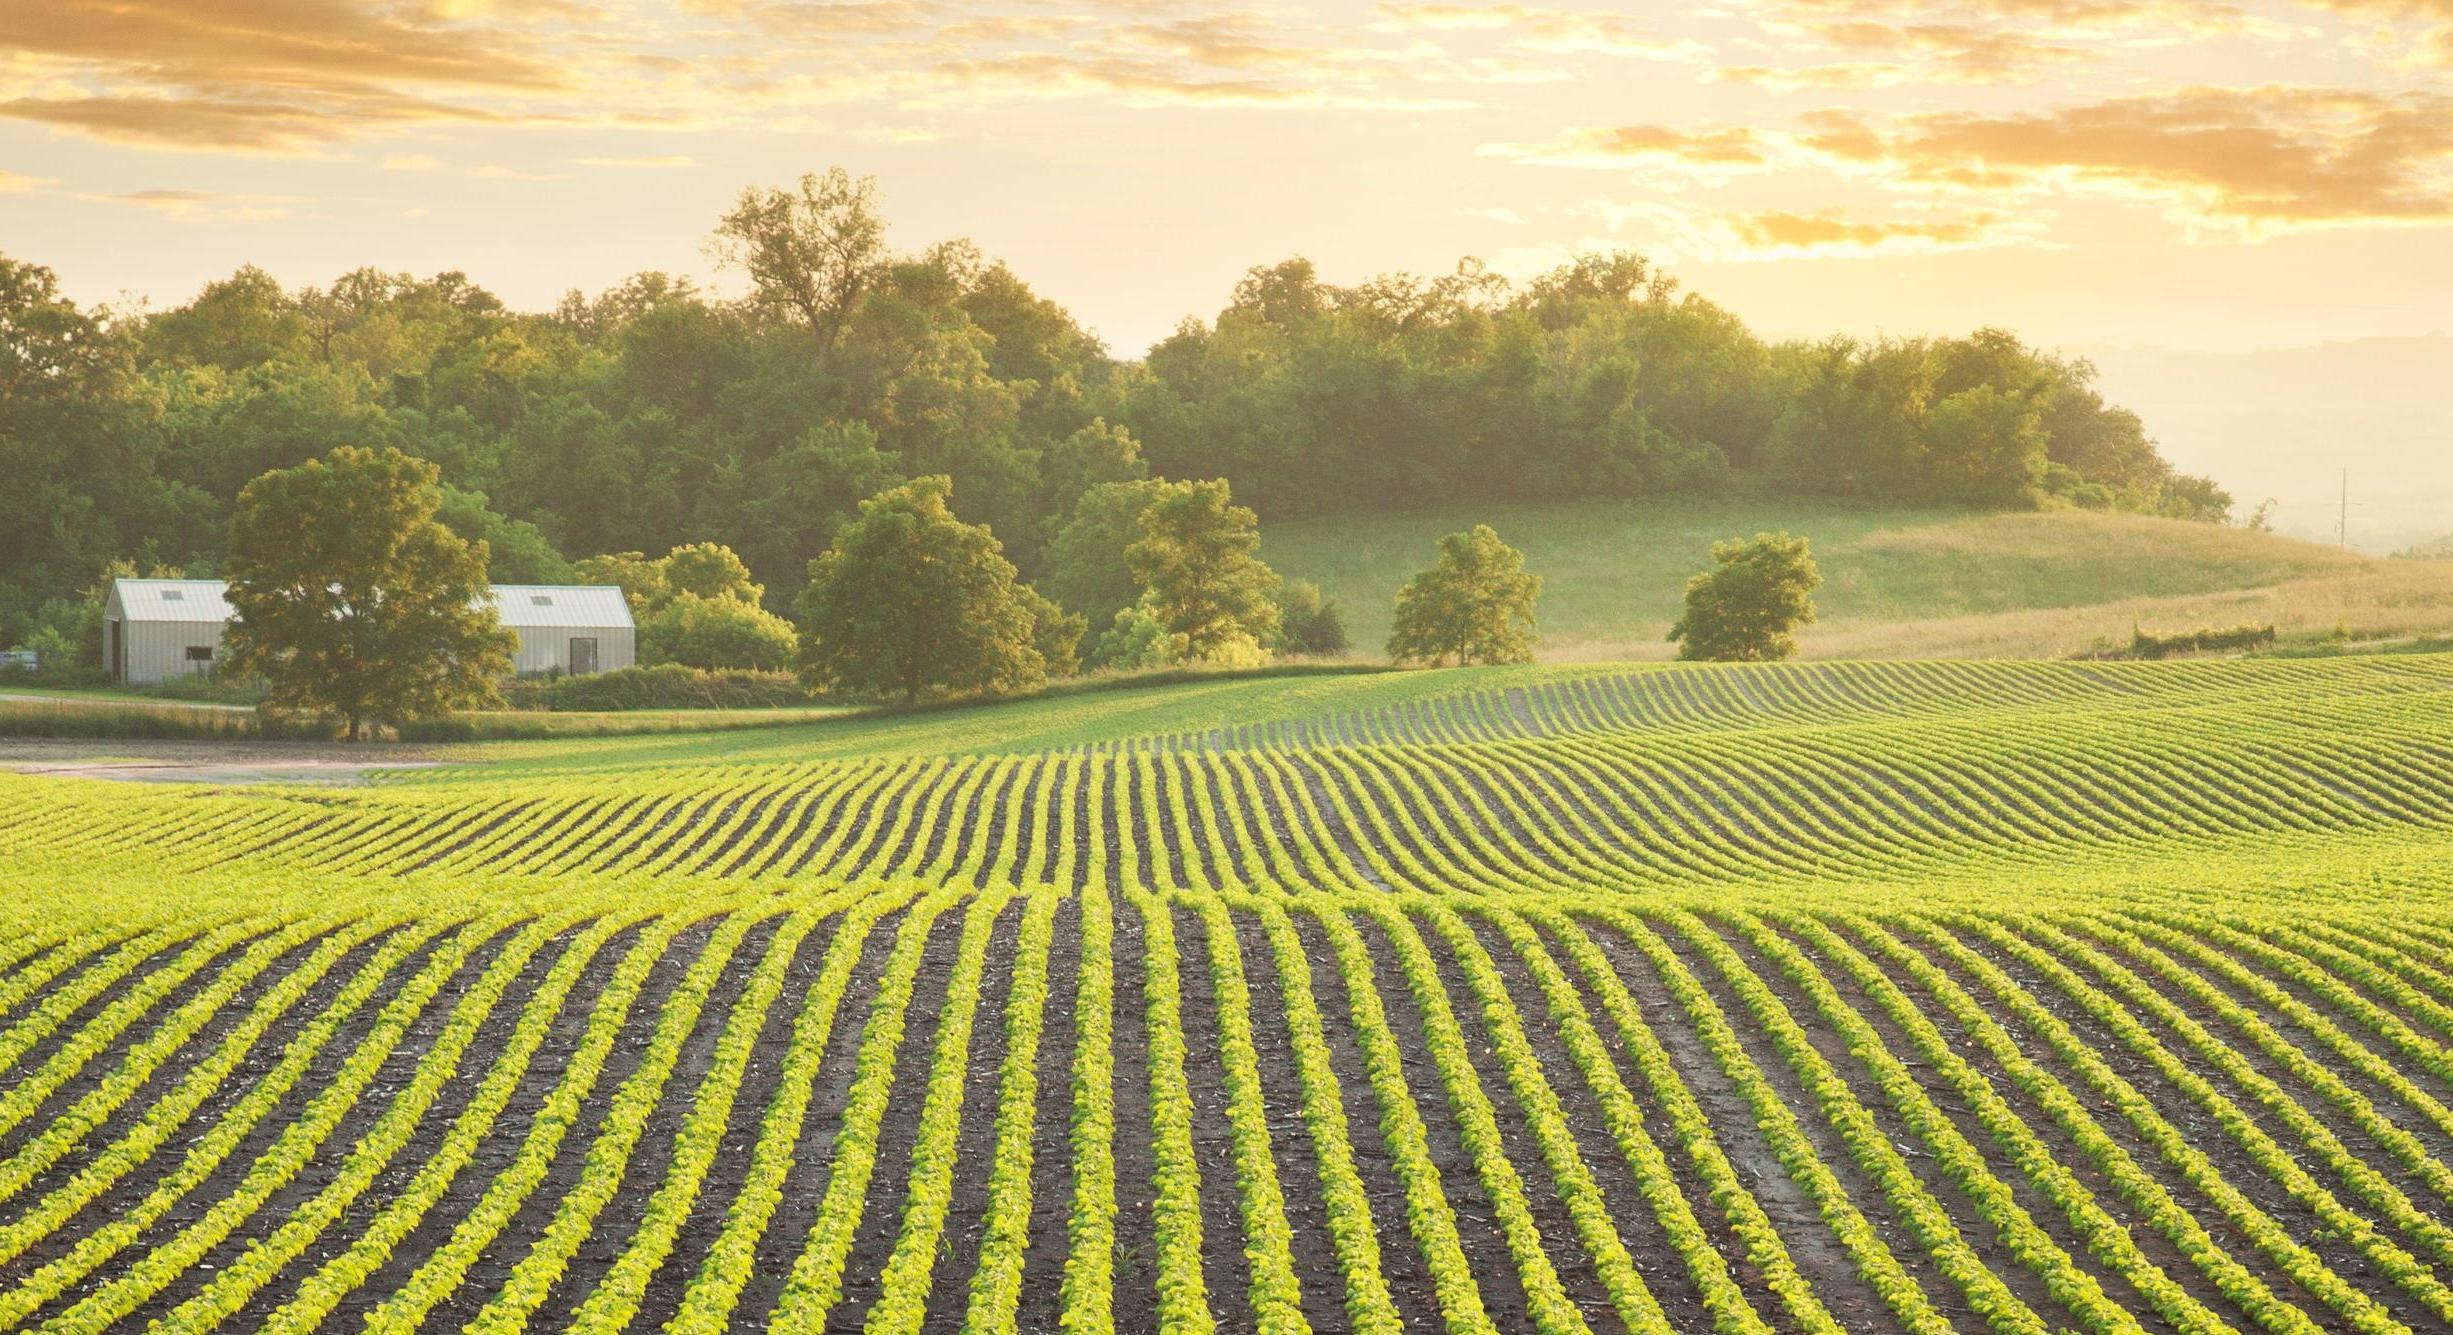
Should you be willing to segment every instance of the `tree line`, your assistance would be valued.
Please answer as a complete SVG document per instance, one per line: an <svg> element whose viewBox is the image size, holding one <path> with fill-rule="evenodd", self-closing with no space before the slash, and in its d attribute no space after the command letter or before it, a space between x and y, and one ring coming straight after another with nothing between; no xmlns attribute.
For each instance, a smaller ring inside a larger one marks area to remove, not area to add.
<svg viewBox="0 0 2453 1335"><path fill-rule="evenodd" d="M343 446L298 467L267 472L240 491L230 539L225 671L262 683L260 708L269 716L322 719L357 741L370 723L397 726L496 703L517 643L491 610L487 542L462 538L442 521L438 469L399 450ZM642 615L642 638L666 637L661 655L768 653L793 662L810 691L842 699L917 701L1025 692L1076 672L1087 622L1022 581L993 533L952 513L950 478L933 474L867 497L809 569L796 603L798 627L764 610L745 564L719 543L690 544L651 561L637 552L592 559L590 574L617 584ZM1116 614L1107 641L1126 640L1140 659L1110 666L1253 667L1287 647L1288 608L1345 647L1334 606L1284 597L1285 583L1258 558L1257 518L1218 481L1160 484L1140 514L1122 557L1140 596ZM1532 662L1540 579L1487 524L1441 539L1436 561L1397 591L1390 659L1438 667ZM1688 582L1685 614L1669 634L1689 659L1758 660L1789 657L1821 580L1804 539L1764 534L1714 546L1715 567Z"/></svg>
<svg viewBox="0 0 2453 1335"><path fill-rule="evenodd" d="M871 184L836 171L745 193L714 230L715 253L748 281L737 301L656 272L542 312L517 312L458 273L422 279L367 269L297 290L249 267L169 309L83 309L62 297L49 270L0 256L0 645L69 631L85 592L113 562L206 575L221 570L240 488L345 443L416 456L438 468L439 522L488 548L497 580L558 582L588 559L718 544L737 556L766 611L786 615L863 500L920 478L945 477L950 513L993 530L1019 577L1089 625L1087 650L1127 660L1154 639L1144 621L1115 624L1137 598L1123 553L1164 488L1213 481L1268 518L1463 499L1634 496L1747 487L1986 508L2065 503L2222 519L2231 498L2168 468L2135 416L2102 401L2087 365L2037 351L1996 329L1961 338L1768 342L1631 254L1588 255L1519 288L1466 261L1454 274L1328 285L1301 259L1253 270L1213 320L1190 320L1138 360L1115 358L1066 311L965 241L893 250ZM1280 609L1301 621L1303 590L1286 590Z"/></svg>

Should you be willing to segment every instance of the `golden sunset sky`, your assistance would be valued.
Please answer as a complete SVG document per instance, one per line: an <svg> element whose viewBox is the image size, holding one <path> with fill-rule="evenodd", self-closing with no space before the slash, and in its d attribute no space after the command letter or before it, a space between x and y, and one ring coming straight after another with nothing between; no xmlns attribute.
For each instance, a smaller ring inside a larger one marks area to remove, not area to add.
<svg viewBox="0 0 2453 1335"><path fill-rule="evenodd" d="M1131 356L1187 314L1213 314L1245 268L1302 253L1340 283L1391 270L1444 271L1468 253L1521 276L1585 248L1638 248L1770 334L1958 331L1998 322L2049 345L2242 349L2445 329L2453 290L2453 0L1727 0L1598 8L1434 3L1206 6L1107 0L981 5L909 0L0 0L0 252L53 267L80 300L176 303L244 262L305 284L363 265L427 274L453 268L527 309L647 268L692 273L725 288L704 241L739 189L838 164L874 177L901 247L968 235Z"/></svg>

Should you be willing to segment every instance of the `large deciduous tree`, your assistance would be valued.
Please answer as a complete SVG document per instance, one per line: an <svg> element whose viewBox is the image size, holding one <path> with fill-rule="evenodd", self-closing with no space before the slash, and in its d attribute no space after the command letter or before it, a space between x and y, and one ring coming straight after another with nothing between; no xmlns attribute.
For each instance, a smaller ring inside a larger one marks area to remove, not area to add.
<svg viewBox="0 0 2453 1335"><path fill-rule="evenodd" d="M1126 563L1143 592L1141 605L1157 620L1176 658L1190 662L1244 663L1261 661L1278 628L1279 612L1275 599L1281 580L1257 555L1260 540L1254 511L1232 503L1229 485L1223 480L1161 483L1140 519L1140 537L1126 549Z"/></svg>
<svg viewBox="0 0 2453 1335"><path fill-rule="evenodd" d="M1686 585L1684 612L1667 637L1680 645L1681 659L1723 661L1770 661L1790 658L1796 650L1795 629L1816 620L1812 595L1823 581L1807 540L1784 533L1757 533L1752 539L1720 541L1711 548L1715 568L1692 577Z"/></svg>
<svg viewBox="0 0 2453 1335"><path fill-rule="evenodd" d="M874 182L835 167L822 174L803 175L796 189L747 189L719 225L715 246L720 257L746 270L753 284L753 299L761 309L804 327L822 354L832 353L860 300L876 282L887 259L883 221L875 207Z"/></svg>
<svg viewBox="0 0 2453 1335"><path fill-rule="evenodd" d="M1436 564L1413 577L1397 594L1393 632L1387 648L1392 660L1433 664L1502 664L1531 662L1535 637L1535 607L1543 581L1525 570L1523 554L1502 541L1489 525L1478 525L1470 531L1442 537Z"/></svg>
<svg viewBox="0 0 2453 1335"><path fill-rule="evenodd" d="M260 476L240 493L230 541L228 598L236 614L225 637L227 671L264 679L268 711L310 714L344 724L349 738L358 740L369 722L404 723L494 701L494 681L511 670L515 638L499 626L487 579L488 547L461 539L435 517L442 498L435 466L400 452L344 446L317 460Z"/></svg>
<svg viewBox="0 0 2453 1335"><path fill-rule="evenodd" d="M1040 600L1021 584L989 528L961 522L949 509L950 478L932 474L890 489L864 501L828 551L812 563L799 601L802 670L807 680L821 690L856 696L899 697L906 703L929 697L1023 690L1044 683L1048 665L1037 643Z"/></svg>

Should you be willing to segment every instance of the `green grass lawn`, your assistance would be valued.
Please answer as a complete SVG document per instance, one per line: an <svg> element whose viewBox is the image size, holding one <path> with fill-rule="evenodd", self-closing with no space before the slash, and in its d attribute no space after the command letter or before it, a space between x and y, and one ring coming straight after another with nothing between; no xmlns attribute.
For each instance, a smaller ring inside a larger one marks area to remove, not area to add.
<svg viewBox="0 0 2453 1335"><path fill-rule="evenodd" d="M1387 638L1396 588L1431 560L1438 537L1484 521L1527 554L1528 568L1546 579L1540 614L1545 659L1568 661L1664 657L1686 578L1707 566L1714 540L1782 529L1811 538L1827 583L1817 597L1822 621L1802 638L1808 656L2060 656L2098 635L2125 639L2135 619L2164 630L2258 619L2319 632L2345 620L2355 633L2417 633L2453 624L2453 565L2390 561L2235 528L2077 511L2000 514L1851 506L1776 498L1719 498L1482 506L1265 523L1263 556L1284 575L1315 580L1343 606L1357 651L1375 655Z"/></svg>

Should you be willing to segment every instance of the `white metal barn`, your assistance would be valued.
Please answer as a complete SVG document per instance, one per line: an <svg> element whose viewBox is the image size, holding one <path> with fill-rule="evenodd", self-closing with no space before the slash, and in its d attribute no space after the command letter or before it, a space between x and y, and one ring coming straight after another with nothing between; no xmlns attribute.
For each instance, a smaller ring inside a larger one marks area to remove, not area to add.
<svg viewBox="0 0 2453 1335"><path fill-rule="evenodd" d="M132 685L151 685L175 676L209 671L219 655L223 630L233 615L220 580L116 579L105 603L105 660L115 678ZM515 671L521 675L557 671L577 675L636 665L636 624L618 586L494 585L492 591L500 624L516 633Z"/></svg>
<svg viewBox="0 0 2453 1335"><path fill-rule="evenodd" d="M636 664L635 623L619 586L533 585L494 585L499 622L519 636L514 672L526 675L557 671L575 675L632 667Z"/></svg>
<svg viewBox="0 0 2453 1335"><path fill-rule="evenodd" d="M224 597L224 582L217 580L159 579L116 579L106 599L104 611L104 660L114 677L129 684L152 685L173 677L210 671L220 651L223 628L233 614Z"/></svg>

